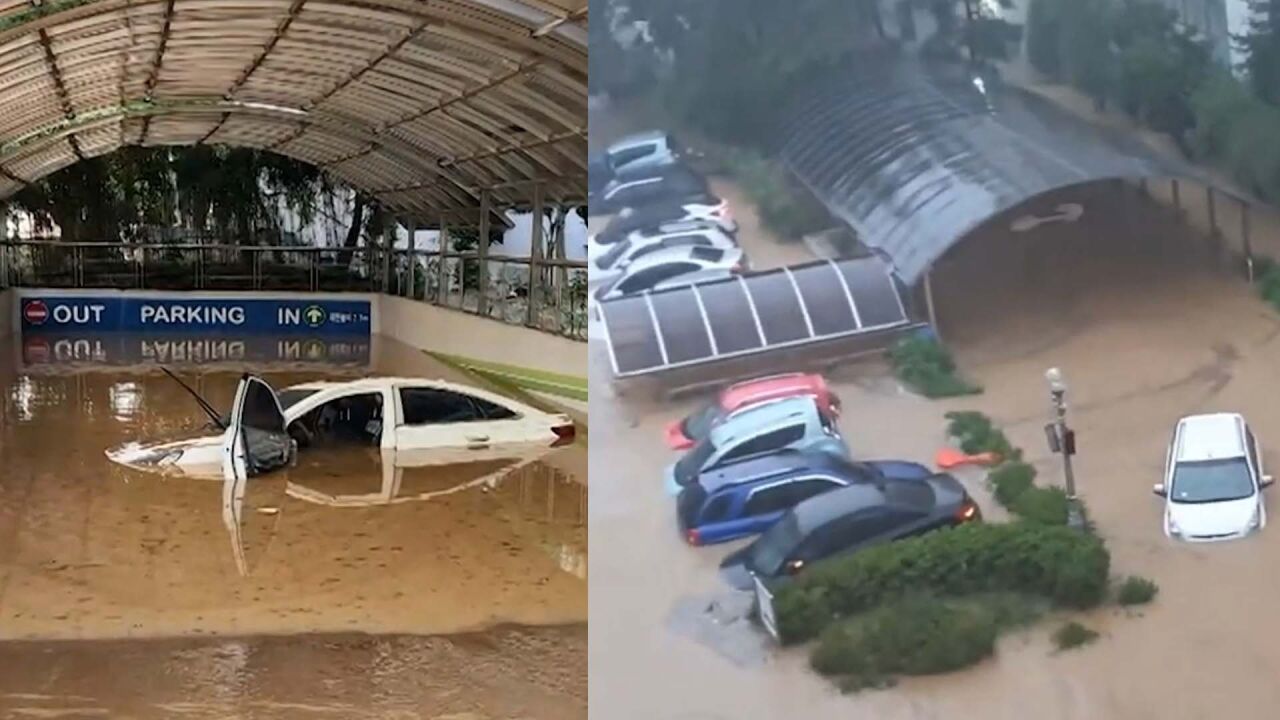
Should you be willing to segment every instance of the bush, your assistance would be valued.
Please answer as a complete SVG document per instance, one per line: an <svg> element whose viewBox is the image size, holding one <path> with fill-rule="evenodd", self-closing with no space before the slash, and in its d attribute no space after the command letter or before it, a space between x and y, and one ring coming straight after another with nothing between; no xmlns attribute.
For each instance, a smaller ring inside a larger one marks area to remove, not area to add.
<svg viewBox="0 0 1280 720"><path fill-rule="evenodd" d="M1002 464L988 475L988 480L992 487L994 497L1004 507L1011 508L1023 494L1031 488L1036 473L1034 467L1026 463L1016 461Z"/></svg>
<svg viewBox="0 0 1280 720"><path fill-rule="evenodd" d="M797 580L778 589L774 605L783 642L793 643L811 639L837 618L855 615L912 592L927 592L945 596L959 596L990 592L1014 592L1042 597L1058 606L1084 608L1095 606L1107 595L1110 556L1101 539L1066 528L1025 523L1003 524L976 523L870 548L858 553L818 563Z"/></svg>
<svg viewBox="0 0 1280 720"><path fill-rule="evenodd" d="M934 339L916 336L902 339L889 350L890 359L894 366L896 375L904 384L928 398L950 397L981 393L982 388L957 377L955 363L947 349Z"/></svg>
<svg viewBox="0 0 1280 720"><path fill-rule="evenodd" d="M1020 495L1009 508L1011 512L1019 516L1025 521L1047 525L1067 525L1069 504L1065 491L1057 487L1030 487Z"/></svg>
<svg viewBox="0 0 1280 720"><path fill-rule="evenodd" d="M764 157L754 152L741 150L727 154L725 164L755 205L763 223L785 240L798 241L804 235L830 227L831 220L827 210L806 189L800 188L786 172Z"/></svg>
<svg viewBox="0 0 1280 720"><path fill-rule="evenodd" d="M1076 648L1091 643L1099 636L1097 632L1075 621L1071 621L1063 625L1053 634L1052 638L1058 650L1066 650Z"/></svg>
<svg viewBox="0 0 1280 720"><path fill-rule="evenodd" d="M917 675L947 672L971 665L993 654L998 627L993 616L976 605L950 602L926 596L913 596L891 605L887 605L828 627L811 655L811 667L825 675L850 675L856 678L872 678L878 681L895 674Z"/></svg>
<svg viewBox="0 0 1280 720"><path fill-rule="evenodd" d="M962 450L970 454L993 452L1005 460L1018 460L1021 456L1021 452L1014 448L1002 431L995 426L989 417L978 411L951 411L944 416L948 421L947 432L949 436L957 440Z"/></svg>
<svg viewBox="0 0 1280 720"><path fill-rule="evenodd" d="M1153 600L1158 592L1158 586L1151 580L1136 576L1129 576L1117 586L1116 599L1117 603L1123 606L1130 606L1147 603Z"/></svg>

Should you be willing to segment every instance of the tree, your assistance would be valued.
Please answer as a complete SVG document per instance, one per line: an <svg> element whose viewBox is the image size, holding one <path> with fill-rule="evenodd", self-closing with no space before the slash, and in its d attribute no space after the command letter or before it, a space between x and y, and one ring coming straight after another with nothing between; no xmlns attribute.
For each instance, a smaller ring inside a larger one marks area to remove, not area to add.
<svg viewBox="0 0 1280 720"><path fill-rule="evenodd" d="M1280 105L1280 0L1248 0L1248 7L1250 12L1249 31L1236 39L1245 55L1245 68L1252 88L1258 97L1274 105Z"/></svg>

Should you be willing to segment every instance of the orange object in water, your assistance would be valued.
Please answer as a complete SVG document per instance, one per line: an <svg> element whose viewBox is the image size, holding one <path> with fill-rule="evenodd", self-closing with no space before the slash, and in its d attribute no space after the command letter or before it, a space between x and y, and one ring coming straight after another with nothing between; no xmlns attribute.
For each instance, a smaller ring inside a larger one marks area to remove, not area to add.
<svg viewBox="0 0 1280 720"><path fill-rule="evenodd" d="M988 452L973 454L968 454L956 448L947 447L938 451L934 463L941 469L951 469L963 465L974 465L989 466L997 464L1000 460L999 454L992 452Z"/></svg>

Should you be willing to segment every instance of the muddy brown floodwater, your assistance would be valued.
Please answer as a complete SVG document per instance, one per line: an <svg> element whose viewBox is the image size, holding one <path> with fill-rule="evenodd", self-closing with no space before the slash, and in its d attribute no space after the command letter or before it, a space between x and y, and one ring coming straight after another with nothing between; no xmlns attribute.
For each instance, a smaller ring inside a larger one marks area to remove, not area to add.
<svg viewBox="0 0 1280 720"><path fill-rule="evenodd" d="M223 521L221 482L159 475L110 463L103 451L126 442L198 435L206 419L188 394L160 372L136 367L27 368L4 346L0 364L0 717L190 717L585 718L586 518L585 442L535 457L515 457L404 470L398 497L428 498L387 504L325 502L324 498L377 497L386 480L378 453L359 450L304 452L297 466L252 480L238 522ZM261 366L253 369L278 388L306 380L385 374L436 377L484 385L392 340L375 338L371 367ZM178 373L218 408L228 408L241 368L210 366Z"/></svg>
<svg viewBox="0 0 1280 720"><path fill-rule="evenodd" d="M716 577L717 562L735 546L691 549L677 537L671 500L661 491L661 470L673 457L661 443L662 423L693 408L701 400L666 402L610 392L606 360L594 346L591 402L597 431L611 439L593 460L598 482L592 497L591 718L612 719L750 720L784 717L825 718L1039 720L1270 718L1280 706L1280 648L1275 603L1280 594L1280 529L1273 525L1245 541L1200 545L1174 543L1161 534L1161 501L1152 495L1174 422L1183 414L1238 410L1252 423L1269 462L1280 463L1280 405L1273 399L1280 381L1280 317L1172 214L1102 185L1069 190L1033 203L1041 216L1061 202L1081 202L1086 212L1078 224L1043 224L1035 233L1009 233L1008 218L992 223L941 263L935 284L943 333L966 373L987 387L983 395L935 403L904 393L885 368L863 363L831 373L846 408L840 427L861 457L929 460L944 441L944 412L976 408L994 417L1037 466L1042 482L1060 482L1061 468L1043 445L1049 404L1044 369L1059 365L1068 379L1071 422L1078 432L1077 485L1112 553L1114 572L1148 575L1161 586L1156 603L1132 615L1106 608L1078 617L1103 635L1085 649L1055 655L1047 638L1059 617L1002 640L995 658L963 672L904 681L891 690L844 696L808 669L805 650L776 651L741 616L743 604ZM960 475L993 519L999 518L977 472ZM1268 489L1273 519L1278 500Z"/></svg>

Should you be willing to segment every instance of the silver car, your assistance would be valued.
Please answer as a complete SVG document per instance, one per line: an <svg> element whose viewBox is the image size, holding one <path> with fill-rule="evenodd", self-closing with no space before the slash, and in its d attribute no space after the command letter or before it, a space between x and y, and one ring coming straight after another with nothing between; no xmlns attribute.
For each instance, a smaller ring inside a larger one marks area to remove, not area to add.
<svg viewBox="0 0 1280 720"><path fill-rule="evenodd" d="M625 271L600 287L594 294L595 301L605 301L645 292L683 286L705 281L727 278L747 269L745 253L737 247L723 249L703 246L678 246L653 252L630 263Z"/></svg>
<svg viewBox="0 0 1280 720"><path fill-rule="evenodd" d="M648 131L627 136L609 146L605 158L610 170L615 174L651 167L658 167L675 163L682 155L681 147L670 134L662 131Z"/></svg>
<svg viewBox="0 0 1280 720"><path fill-rule="evenodd" d="M738 247L733 238L719 230L714 224L695 223L680 227L669 227L665 233L635 233L626 240L612 246L609 251L597 257L590 267L592 281L606 282L625 273L631 264L645 257L669 249L689 246L706 247L728 250L732 250Z"/></svg>
<svg viewBox="0 0 1280 720"><path fill-rule="evenodd" d="M713 427L709 434L700 440L666 471L665 484L668 494L677 496L684 485L696 481L700 473L707 470L786 449L825 452L844 458L851 457L847 444L832 420L821 412L813 396L799 396L766 403L746 409Z"/></svg>

